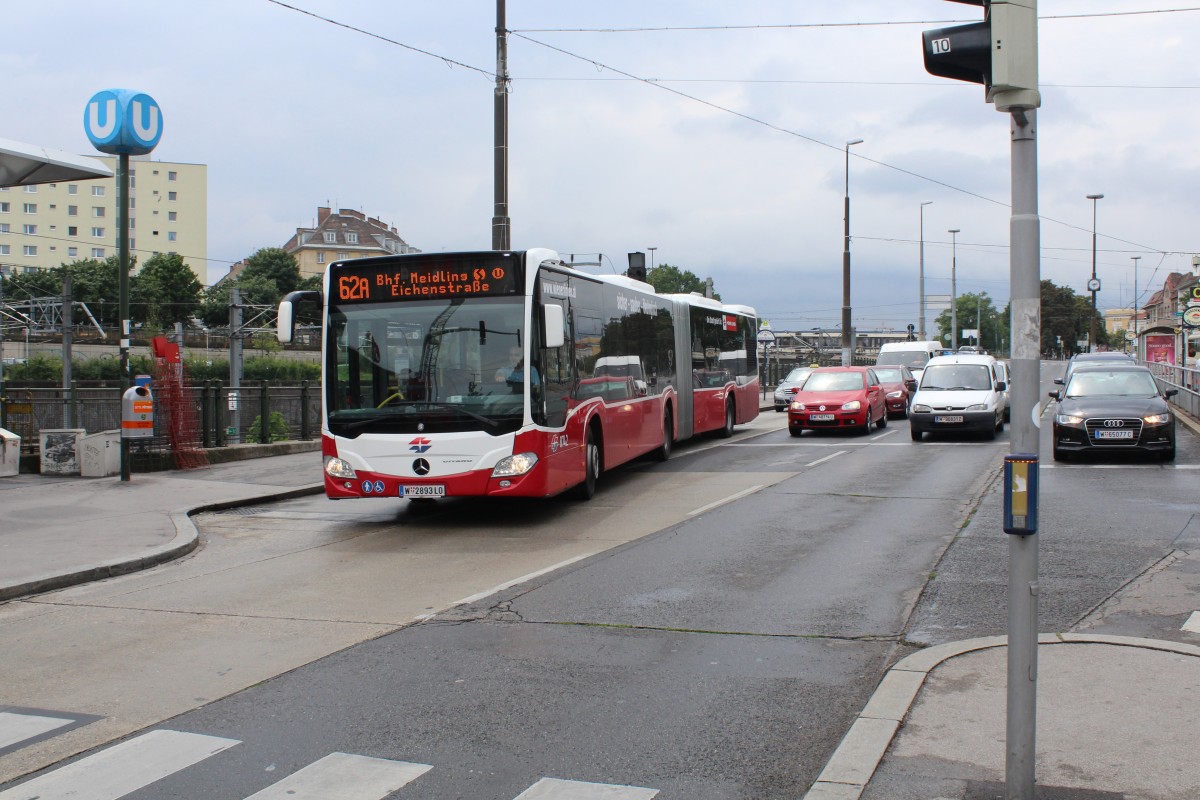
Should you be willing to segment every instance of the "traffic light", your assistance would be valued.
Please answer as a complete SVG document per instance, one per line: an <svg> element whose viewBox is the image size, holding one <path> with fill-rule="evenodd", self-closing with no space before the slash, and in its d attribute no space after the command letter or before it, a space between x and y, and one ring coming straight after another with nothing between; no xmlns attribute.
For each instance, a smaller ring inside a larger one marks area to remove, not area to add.
<svg viewBox="0 0 1200 800"><path fill-rule="evenodd" d="M1036 0L950 0L956 2L985 7L985 18L983 22L927 31L923 32L924 65L929 74L986 85L986 101L995 103L997 110L1006 111L1040 107L1040 95L1038 91Z"/></svg>

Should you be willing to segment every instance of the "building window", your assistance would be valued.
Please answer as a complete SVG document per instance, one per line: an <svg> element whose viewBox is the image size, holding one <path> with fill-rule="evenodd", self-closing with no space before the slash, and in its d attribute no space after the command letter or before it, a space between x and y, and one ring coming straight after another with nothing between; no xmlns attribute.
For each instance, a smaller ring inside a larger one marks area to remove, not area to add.
<svg viewBox="0 0 1200 800"><path fill-rule="evenodd" d="M25 224L23 227L23 233L27 235L37 235L37 224Z"/></svg>
<svg viewBox="0 0 1200 800"><path fill-rule="evenodd" d="M24 256L37 256L37 245L24 245Z"/></svg>
<svg viewBox="0 0 1200 800"><path fill-rule="evenodd" d="M78 205L69 205L67 209L68 216L78 216Z"/></svg>
<svg viewBox="0 0 1200 800"><path fill-rule="evenodd" d="M4 244L0 246L0 255L10 255L10 245Z"/></svg>
<svg viewBox="0 0 1200 800"><path fill-rule="evenodd" d="M0 234L6 234L10 232L10 227L8 223L0 223Z"/></svg>
<svg viewBox="0 0 1200 800"><path fill-rule="evenodd" d="M98 218L104 218L106 215L105 207L93 207L93 217Z"/></svg>
<svg viewBox="0 0 1200 800"><path fill-rule="evenodd" d="M0 212L5 213L10 213L10 202L0 202Z"/></svg>
<svg viewBox="0 0 1200 800"><path fill-rule="evenodd" d="M105 228L101 227L92 227L91 232L92 237L97 238L104 238L105 234Z"/></svg>
<svg viewBox="0 0 1200 800"><path fill-rule="evenodd" d="M346 232L345 235L346 242L349 244L358 244L358 234L355 232Z"/></svg>
<svg viewBox="0 0 1200 800"><path fill-rule="evenodd" d="M347 257L347 253L343 252L338 252L336 256L338 260L345 260Z"/></svg>
<svg viewBox="0 0 1200 800"><path fill-rule="evenodd" d="M68 257L78 257L78 248L73 246L68 247Z"/></svg>
<svg viewBox="0 0 1200 800"><path fill-rule="evenodd" d="M171 190L168 194L168 201L177 201L177 192Z"/></svg>
<svg viewBox="0 0 1200 800"><path fill-rule="evenodd" d="M336 243L336 232L327 231L323 233L324 242L329 243Z"/></svg>
<svg viewBox="0 0 1200 800"><path fill-rule="evenodd" d="M28 185L23 188L26 193L37 193L37 184L33 185Z"/></svg>
<svg viewBox="0 0 1200 800"><path fill-rule="evenodd" d="M92 185L92 196L105 196L105 186L101 185Z"/></svg>
<svg viewBox="0 0 1200 800"><path fill-rule="evenodd" d="M76 195L78 192L78 185L68 185L68 195Z"/></svg>
<svg viewBox="0 0 1200 800"><path fill-rule="evenodd" d="M168 181L177 181L177 171L168 171Z"/></svg>
<svg viewBox="0 0 1200 800"><path fill-rule="evenodd" d="M91 253L92 257L95 258L101 259L105 257L105 248L92 248Z"/></svg>
<svg viewBox="0 0 1200 800"><path fill-rule="evenodd" d="M326 255L324 251L318 251L316 259L318 263L322 264L326 262Z"/></svg>
<svg viewBox="0 0 1200 800"><path fill-rule="evenodd" d="M68 235L73 237L78 235L78 226L68 226Z"/></svg>
<svg viewBox="0 0 1200 800"><path fill-rule="evenodd" d="M167 235L168 237L168 241L172 242L177 241L177 232L173 231L169 231Z"/></svg>
<svg viewBox="0 0 1200 800"><path fill-rule="evenodd" d="M177 220L177 212L171 210L168 214L168 220L173 222Z"/></svg>
<svg viewBox="0 0 1200 800"><path fill-rule="evenodd" d="M24 213L31 214L37 213L37 203L24 203L23 206Z"/></svg>

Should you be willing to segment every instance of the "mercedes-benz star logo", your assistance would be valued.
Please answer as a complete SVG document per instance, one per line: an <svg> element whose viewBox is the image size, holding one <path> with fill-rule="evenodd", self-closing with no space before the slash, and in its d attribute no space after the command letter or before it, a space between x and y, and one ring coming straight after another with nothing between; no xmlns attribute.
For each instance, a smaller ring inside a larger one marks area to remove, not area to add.
<svg viewBox="0 0 1200 800"><path fill-rule="evenodd" d="M427 475L431 469L430 463L425 459L419 458L413 461L413 469L415 474L419 476Z"/></svg>

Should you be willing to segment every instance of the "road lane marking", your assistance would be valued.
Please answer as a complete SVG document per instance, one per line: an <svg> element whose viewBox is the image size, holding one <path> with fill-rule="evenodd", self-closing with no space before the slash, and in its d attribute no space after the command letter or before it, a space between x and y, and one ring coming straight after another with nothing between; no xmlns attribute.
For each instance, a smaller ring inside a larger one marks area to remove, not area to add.
<svg viewBox="0 0 1200 800"><path fill-rule="evenodd" d="M0 750L20 742L37 737L48 732L64 726L72 724L76 720L45 716L7 712L0 712Z"/></svg>
<svg viewBox="0 0 1200 800"><path fill-rule="evenodd" d="M686 513L684 517L691 517L702 513L754 493L765 487L762 485L755 485L746 489L721 499L698 508Z"/></svg>
<svg viewBox="0 0 1200 800"><path fill-rule="evenodd" d="M841 455L848 453L849 451L842 450L834 453L805 465L807 467L812 467L831 460Z"/></svg>
<svg viewBox="0 0 1200 800"><path fill-rule="evenodd" d="M328 755L306 766L284 779L246 798L246 800L381 800L432 769L431 765L389 760L336 752Z"/></svg>
<svg viewBox="0 0 1200 800"><path fill-rule="evenodd" d="M239 740L166 730L155 730L111 747L4 791L0 793L0 800L65 800L85 797L89 800L116 800L238 744Z"/></svg>
<svg viewBox="0 0 1200 800"><path fill-rule="evenodd" d="M591 783L547 778L543 778L513 800L651 800L658 795L658 790L629 786Z"/></svg>
<svg viewBox="0 0 1200 800"><path fill-rule="evenodd" d="M891 435L897 432L897 429L894 428L876 436L869 441L873 442L877 442L883 438L887 436Z"/></svg>
<svg viewBox="0 0 1200 800"><path fill-rule="evenodd" d="M451 607L472 603L504 590L528 581L540 576L590 557L594 553L586 553L530 573L521 577L505 582L494 587L472 595L453 603ZM417 619L426 619L436 615L427 614L418 615ZM1 796L0 800L5 800Z"/></svg>
<svg viewBox="0 0 1200 800"><path fill-rule="evenodd" d="M1180 629L1188 632L1200 634L1200 611L1196 611L1191 614L1189 618Z"/></svg>

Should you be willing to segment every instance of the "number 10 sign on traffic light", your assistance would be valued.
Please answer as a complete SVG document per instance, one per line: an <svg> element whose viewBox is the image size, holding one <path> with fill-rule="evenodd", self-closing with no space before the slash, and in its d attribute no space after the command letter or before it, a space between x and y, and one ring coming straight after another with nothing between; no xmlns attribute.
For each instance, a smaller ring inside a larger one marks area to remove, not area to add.
<svg viewBox="0 0 1200 800"><path fill-rule="evenodd" d="M1040 96L1038 90L1038 65L1036 0L951 0L956 2L985 7L985 20L981 22L923 32L924 64L930 74L984 85L987 91L986 100L996 104L997 111L1040 108Z"/></svg>

